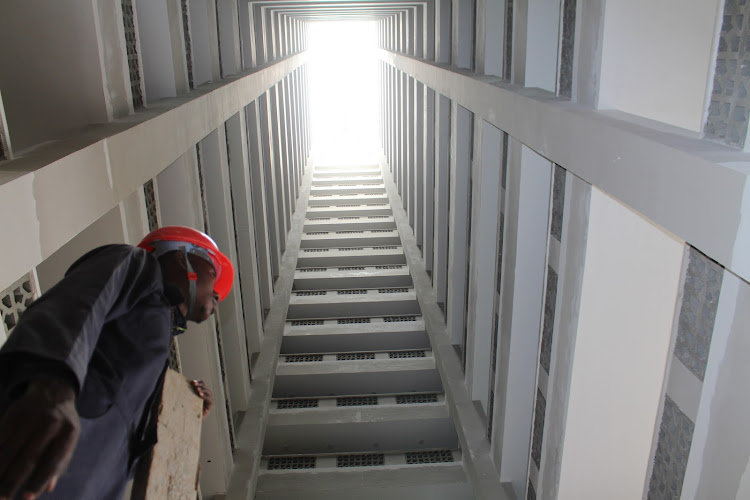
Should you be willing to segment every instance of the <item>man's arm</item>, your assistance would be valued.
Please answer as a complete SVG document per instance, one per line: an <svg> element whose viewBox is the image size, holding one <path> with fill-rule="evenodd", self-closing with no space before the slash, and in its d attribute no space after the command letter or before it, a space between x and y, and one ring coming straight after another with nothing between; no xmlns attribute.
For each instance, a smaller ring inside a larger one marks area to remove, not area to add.
<svg viewBox="0 0 750 500"><path fill-rule="evenodd" d="M76 395L86 376L89 361L95 348L104 323L130 310L139 300L161 287L161 276L157 261L145 252L126 245L110 245L89 253L73 265L63 280L41 297L24 312L12 335L0 351L0 388L8 393L12 401L8 409L0 418L0 500L11 498L24 483L24 498L33 498L45 489L53 488L57 477L65 468L72 455L79 432L79 422L75 407Z"/></svg>

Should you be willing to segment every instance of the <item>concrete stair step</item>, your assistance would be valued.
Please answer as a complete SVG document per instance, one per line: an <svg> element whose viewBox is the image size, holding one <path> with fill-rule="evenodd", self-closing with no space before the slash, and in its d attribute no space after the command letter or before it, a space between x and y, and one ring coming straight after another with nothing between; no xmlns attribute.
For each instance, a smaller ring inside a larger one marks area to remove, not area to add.
<svg viewBox="0 0 750 500"><path fill-rule="evenodd" d="M363 194L353 193L329 194L316 194L311 192L308 201L308 207L317 206L329 206L343 204L366 203L388 203L388 198L386 192L378 193Z"/></svg>
<svg viewBox="0 0 750 500"><path fill-rule="evenodd" d="M377 406L378 397L373 395L353 395L328 399L344 405L360 405L313 409L277 410L270 412L262 453L266 455L327 453L331 451L352 453L376 450L431 449L439 448L450 449L458 447L458 440L446 404L398 405Z"/></svg>
<svg viewBox="0 0 750 500"><path fill-rule="evenodd" d="M306 214L307 218L328 217L369 216L385 215L392 216L392 209L388 203L383 203L361 204L355 203L353 204L327 205L325 206L314 206L308 207Z"/></svg>
<svg viewBox="0 0 750 500"><path fill-rule="evenodd" d="M396 287L411 286L413 282L407 265L383 265L381 266L341 266L326 268L305 268L296 270L293 286L293 290L311 290L366 287L367 288Z"/></svg>
<svg viewBox="0 0 750 500"><path fill-rule="evenodd" d="M364 194L385 194L385 188L384 184L353 184L341 184L334 186L311 186L310 190L310 194L315 196L326 195L341 195Z"/></svg>
<svg viewBox="0 0 750 500"><path fill-rule="evenodd" d="M320 267L341 266L400 264L405 264L406 260L401 245L386 245L385 246L369 247L312 248L301 249L297 261L297 267Z"/></svg>
<svg viewBox="0 0 750 500"><path fill-rule="evenodd" d="M291 320L286 322L281 349L281 354L308 353L320 353L338 351L357 351L397 349L430 349L430 343L422 317L415 315L406 315L402 316L370 317L350 317L330 319L300 320Z"/></svg>
<svg viewBox="0 0 750 500"><path fill-rule="evenodd" d="M430 351L424 358L373 359L346 361L338 361L335 354L286 355L278 362L274 384L273 398L333 396L374 393L442 392L442 383Z"/></svg>
<svg viewBox="0 0 750 500"><path fill-rule="evenodd" d="M459 450L436 450L432 453L441 452L440 456L446 456L445 451L450 451L453 461L447 462L407 464L407 453L384 453L382 457L383 466L354 466L340 467L339 464L380 463L381 455L377 452L364 457L351 456L351 454L314 455L313 468L299 469L275 469L286 461L292 463L295 457L298 464L310 465L310 456L285 457L281 456L266 456L262 458L255 500L289 500L293 499L320 500L474 500L473 493L465 475ZM419 453L427 456L427 451Z"/></svg>
<svg viewBox="0 0 750 500"><path fill-rule="evenodd" d="M335 217L314 215L306 218L304 222L303 229L304 233L321 231L362 230L385 229L396 229L395 219L390 215L350 216L343 216Z"/></svg>
<svg viewBox="0 0 750 500"><path fill-rule="evenodd" d="M394 288L327 290L307 290L293 291L290 300L287 315L287 319L339 317L345 316L396 315L410 315L421 314L414 289L407 287L392 287Z"/></svg>
<svg viewBox="0 0 750 500"><path fill-rule="evenodd" d="M395 228L392 229L381 229L363 230L343 229L336 231L313 231L308 233L304 233L300 241L300 248L330 248L353 247L367 247L400 245L401 241L398 233Z"/></svg>

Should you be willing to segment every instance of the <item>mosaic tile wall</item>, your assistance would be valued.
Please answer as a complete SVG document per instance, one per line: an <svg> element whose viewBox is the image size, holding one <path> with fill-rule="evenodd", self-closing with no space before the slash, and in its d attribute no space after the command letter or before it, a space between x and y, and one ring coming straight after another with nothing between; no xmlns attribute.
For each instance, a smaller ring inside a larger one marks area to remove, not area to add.
<svg viewBox="0 0 750 500"><path fill-rule="evenodd" d="M562 31L559 70L559 76L558 95L571 98L572 93L573 75L574 53L576 14L576 0L564 0L562 12Z"/></svg>
<svg viewBox="0 0 750 500"><path fill-rule="evenodd" d="M649 487L648 500L665 499L676 499L680 498L691 445L694 428L694 424L679 408L670 397L666 396L663 415L661 423L652 476Z"/></svg>
<svg viewBox="0 0 750 500"><path fill-rule="evenodd" d="M149 230L152 231L159 227L159 217L155 193L155 188L153 180L149 180L144 185L144 193Z"/></svg>
<svg viewBox="0 0 750 500"><path fill-rule="evenodd" d="M131 85L132 100L134 109L142 108L144 104L139 62L137 50L137 35L135 25L135 13L133 4L133 0L122 0L123 23L124 27L128 65Z"/></svg>
<svg viewBox="0 0 750 500"><path fill-rule="evenodd" d="M722 267L691 247L689 254L689 262L683 292L683 299L679 317L678 333L674 350L675 356L697 377L702 381L704 377L722 282Z"/></svg>
<svg viewBox="0 0 750 500"><path fill-rule="evenodd" d="M720 34L712 93L707 120L704 129L706 136L732 146L744 147L750 115L750 98L748 94L750 87L750 38L750 3L746 0L725 0L723 20Z"/></svg>
<svg viewBox="0 0 750 500"><path fill-rule="evenodd" d="M491 353L491 360L489 384L489 409L487 435L491 442L492 425L494 416L494 393L497 361L497 355L499 331L499 318L500 296L502 285L502 268L504 245L504 218L505 192L508 162L507 148L508 144L508 134L503 132L503 148L501 156L501 163L502 169L500 182L501 186L499 200L498 238L496 272L496 294L494 304L493 319L494 323L492 332Z"/></svg>
<svg viewBox="0 0 750 500"><path fill-rule="evenodd" d="M538 472L541 466L541 458L547 402L549 382L552 376L551 372L552 350L554 335L555 316L558 304L559 274L560 267L559 252L548 254L547 275L545 286L538 369L540 374L538 380L545 373L544 379L548 380L547 385L540 384L537 388L537 397L532 434L531 460L529 465L530 469L535 466ZM564 224L565 194L567 171L559 165L554 165L553 171L552 188L550 207L550 246L554 245L561 246L564 232ZM529 470L529 484L534 488L538 488L540 484L534 484Z"/></svg>
<svg viewBox="0 0 750 500"><path fill-rule="evenodd" d="M193 63L190 30L190 20L189 15L188 0L181 0L184 39L187 70L189 89L194 89Z"/></svg>
<svg viewBox="0 0 750 500"><path fill-rule="evenodd" d="M550 370L553 332L555 313L558 279L558 275L552 268L548 266L543 322L541 346L540 353L540 363L544 370L549 374Z"/></svg>
<svg viewBox="0 0 750 500"><path fill-rule="evenodd" d="M555 165L554 170L553 189L552 206L551 225L550 234L560 242L562 239L563 215L565 192L565 170L558 165Z"/></svg>
<svg viewBox="0 0 750 500"><path fill-rule="evenodd" d="M546 398L538 388L535 406L533 432L532 438L531 457L538 469L541 465L541 457L546 406Z"/></svg>
<svg viewBox="0 0 750 500"><path fill-rule="evenodd" d="M689 386L697 393L691 395L694 400L700 400L718 306L723 274L723 268L691 246L688 253L688 264L685 274L672 363L682 363L691 373L683 376L696 377L696 383ZM693 437L694 423L679 406L670 395L674 389L669 381L664 399L664 407L658 434L648 495L648 500L668 500L680 497L684 480ZM671 380L668 373L665 380Z"/></svg>
<svg viewBox="0 0 750 500"><path fill-rule="evenodd" d="M37 292L35 288L33 276L29 273L14 283L5 290L0 293L0 317L2 320L2 326L8 335L13 329L16 325L22 312L37 298Z"/></svg>

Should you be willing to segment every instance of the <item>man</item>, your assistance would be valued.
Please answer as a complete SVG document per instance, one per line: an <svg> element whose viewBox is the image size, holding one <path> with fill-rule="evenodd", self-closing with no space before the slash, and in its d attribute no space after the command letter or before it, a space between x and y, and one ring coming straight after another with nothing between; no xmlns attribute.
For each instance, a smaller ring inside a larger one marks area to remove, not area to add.
<svg viewBox="0 0 750 500"><path fill-rule="evenodd" d="M191 228L172 226L154 230L136 248L128 245L108 245L89 252L72 265L64 278L26 310L0 353L0 500L17 497L29 500L37 497L73 500L119 500L138 459L156 443L154 420L173 336L184 331L187 319L198 323L210 317L231 289L234 273L232 264L207 235ZM213 400L210 392L200 383L193 385L206 403L204 414Z"/></svg>

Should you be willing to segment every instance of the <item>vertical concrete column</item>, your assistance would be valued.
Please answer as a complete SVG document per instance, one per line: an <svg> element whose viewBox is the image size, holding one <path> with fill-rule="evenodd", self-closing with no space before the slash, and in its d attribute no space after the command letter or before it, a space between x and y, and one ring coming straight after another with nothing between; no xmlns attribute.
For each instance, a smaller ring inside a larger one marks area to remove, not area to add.
<svg viewBox="0 0 750 500"><path fill-rule="evenodd" d="M405 54L407 49L407 38L406 19L406 15L404 11L397 12L396 32L397 42L397 46L396 50L400 53Z"/></svg>
<svg viewBox="0 0 750 500"><path fill-rule="evenodd" d="M446 308L449 330L453 344L462 346L462 354L465 361L466 321L467 264L468 237L470 230L470 212L471 156L473 129L473 113L453 102L452 107L452 115L456 118L451 122L450 187L450 201L448 243L448 286Z"/></svg>
<svg viewBox="0 0 750 500"><path fill-rule="evenodd" d="M423 181L424 169L424 84L415 80L414 92L413 96L414 106L413 110L414 116L414 164L413 168L414 174L414 196L413 200L414 222L414 230L417 244L421 251L423 243L423 209L424 187Z"/></svg>
<svg viewBox="0 0 750 500"><path fill-rule="evenodd" d="M187 378L204 380L214 391L214 408L203 422L201 437L201 475L200 480L202 493L207 496L225 492L233 464L228 415L224 387L224 382L214 321L206 321L200 324L188 323L188 330L177 338L178 347L183 373ZM195 150L192 148L156 177L160 206L160 213L163 225L183 225L203 229L204 225Z"/></svg>
<svg viewBox="0 0 750 500"><path fill-rule="evenodd" d="M452 0L452 33L451 64L459 68L473 70L474 22L474 10L475 0Z"/></svg>
<svg viewBox="0 0 750 500"><path fill-rule="evenodd" d="M270 309L271 299L273 292L273 280L270 243L273 238L272 226L270 222L271 216L269 205L266 195L266 176L264 152L264 132L261 126L261 116L262 108L258 99L248 105L245 110L247 123L250 184L252 192L249 198L253 204L252 211L254 219L255 238L259 279L260 300L263 309Z"/></svg>
<svg viewBox="0 0 750 500"><path fill-rule="evenodd" d="M219 62L219 57L216 4L210 0L189 0L191 42L194 66L193 70L195 86L211 81L218 81L221 77L221 70Z"/></svg>
<svg viewBox="0 0 750 500"><path fill-rule="evenodd" d="M414 56L415 54L415 27L416 23L415 8L409 8L404 11L404 24L401 26L404 31L404 51L407 55Z"/></svg>
<svg viewBox="0 0 750 500"><path fill-rule="evenodd" d="M451 120L451 103L450 99L436 92L435 127L435 160L436 164L435 179L435 198L434 264L432 279L435 288L437 302L442 305L444 314L447 297L446 289L448 281L448 209L450 188Z"/></svg>
<svg viewBox="0 0 750 500"><path fill-rule="evenodd" d="M501 479L512 482L517 496L525 491L531 429L534 409L535 383L546 265L549 211L552 168L550 161L512 140L508 170L504 254L503 300L501 318L501 357L497 364L507 370L506 389L495 396L503 399L503 421L498 421L498 429L502 429Z"/></svg>
<svg viewBox="0 0 750 500"><path fill-rule="evenodd" d="M260 293L260 282L255 223L252 200L253 190L251 183L251 171L245 115L244 111L231 117L226 123L226 127L231 190L237 250L237 273L241 280L236 285L241 287L241 296L248 354L259 352L263 330L263 316Z"/></svg>
<svg viewBox="0 0 750 500"><path fill-rule="evenodd" d="M413 232L415 225L415 209L414 205L415 185L415 173L416 165L415 160L416 156L415 131L415 89L416 83L413 77L405 75L406 80L404 89L405 93L405 112L407 121L406 134L406 154L404 175L404 182L405 188L403 197L404 207L407 212L409 223Z"/></svg>
<svg viewBox="0 0 750 500"><path fill-rule="evenodd" d="M502 76L503 66L503 47L505 39L505 22L506 0L476 0L476 26L475 69L477 73L498 76Z"/></svg>
<svg viewBox="0 0 750 500"><path fill-rule="evenodd" d="M204 185L210 235L233 263L239 263L238 258L231 192L232 188L229 173L227 138L224 127L220 127L200 142ZM219 304L218 314L224 353L226 376L230 398L230 406L232 413L246 410L250 392L249 355L243 315L242 293L239 287L239 266L236 266L234 280L238 286L234 287L226 299Z"/></svg>
<svg viewBox="0 0 750 500"><path fill-rule="evenodd" d="M275 60L276 56L275 54L274 33L275 33L272 12L267 6L262 6L261 10L263 17L263 32L265 43L265 62L267 63Z"/></svg>
<svg viewBox="0 0 750 500"><path fill-rule="evenodd" d="M269 56L271 61L276 61L279 57L278 32L278 19L277 12L271 8L267 7L263 7L266 9L268 42L270 51Z"/></svg>
<svg viewBox="0 0 750 500"><path fill-rule="evenodd" d="M423 229L422 252L425 268L430 273L434 272L433 264L434 248L435 195L435 170L436 166L435 153L435 108L436 92L432 89L423 84L423 128L424 134L423 145Z"/></svg>
<svg viewBox="0 0 750 500"><path fill-rule="evenodd" d="M424 5L423 32L423 57L429 61L435 61L436 51L436 15L438 0L434 0Z"/></svg>
<svg viewBox="0 0 750 500"><path fill-rule="evenodd" d="M501 165L502 132L498 129L479 118L475 118L475 130L481 132L475 135L476 153L473 162L472 242L470 259L472 263L469 287L469 295L467 359L467 380L472 396L472 400L479 400L485 410L485 414L489 414L488 403L490 363L491 358L495 291L495 278L497 274L497 241L502 235L498 234L498 208L501 189L500 179L502 170Z"/></svg>
<svg viewBox="0 0 750 500"><path fill-rule="evenodd" d="M145 91L147 102L177 95L177 84L175 72L175 54L172 43L175 20L167 2L159 3L148 2L144 0L135 0L134 4L138 14L138 39L141 49L139 53L142 65Z"/></svg>
<svg viewBox="0 0 750 500"><path fill-rule="evenodd" d="M219 42L221 53L221 74L225 76L234 74L240 71L242 67L241 51L240 44L242 35L240 25L240 9L239 2L232 0L220 0L216 2L217 8Z"/></svg>
<svg viewBox="0 0 750 500"><path fill-rule="evenodd" d="M269 89L269 123L271 131L271 136L273 153L273 169L275 177L275 190L277 210L277 228L280 247L279 248L279 263L286 247L286 222L288 217L286 209L285 196L285 182L283 168L283 156L281 140L281 118L282 113L280 109L280 91L281 83L278 83Z"/></svg>
<svg viewBox="0 0 750 500"><path fill-rule="evenodd" d="M402 195L401 173L402 165L403 133L404 122L402 102L403 98L402 87L403 89L401 71L396 69L394 76L395 84L394 88L395 96L395 116L396 134L395 139L396 141L394 169L394 179L399 195Z"/></svg>
<svg viewBox="0 0 750 500"><path fill-rule="evenodd" d="M274 133L271 119L272 107L270 95L273 90L273 87L257 99L259 110L261 141L263 152L263 169L265 180L266 199L270 240L271 282L272 287L279 274L279 270L281 251L281 246L279 230L279 206L277 200L275 154L274 141L273 137Z"/></svg>
<svg viewBox="0 0 750 500"><path fill-rule="evenodd" d="M290 163L289 148L288 126L287 118L288 106L287 95L288 79L286 78L277 83L277 102L279 145L279 160L278 164L281 182L280 186L281 190L279 193L284 207L284 218L283 233L286 234L291 224L291 194L289 178L289 167Z"/></svg>
<svg viewBox="0 0 750 500"><path fill-rule="evenodd" d="M557 63L559 55L560 10L561 2L548 2L544 0L528 0L526 24L526 43L523 85L530 87L536 87L555 92L557 79Z"/></svg>
<svg viewBox="0 0 750 500"><path fill-rule="evenodd" d="M452 0L435 0L436 9L435 16L435 59L437 63L446 64L451 64L452 44Z"/></svg>
<svg viewBox="0 0 750 500"><path fill-rule="evenodd" d="M109 120L129 115L133 110L131 87L126 50L122 43L124 32L122 8L122 2L117 0L108 0L95 3L95 8L94 12L99 40L98 50L101 63L102 84L106 90L103 95ZM17 23L17 19L10 20L28 29L30 25L23 23ZM30 48L16 39L16 43L28 50ZM80 33L75 31L76 39L80 40ZM74 50L76 57L80 56L80 52ZM55 79L56 87L60 82ZM3 43L3 47L7 49L7 45ZM76 75L80 82L80 75Z"/></svg>
<svg viewBox="0 0 750 500"><path fill-rule="evenodd" d="M414 9L414 55L420 58L424 58L424 53L425 47L424 43L425 37L425 4L419 4Z"/></svg>
<svg viewBox="0 0 750 500"><path fill-rule="evenodd" d="M246 69L257 67L257 49L255 45L255 31L253 12L250 2L238 2L238 22L240 34L240 43L242 58L242 68Z"/></svg>
<svg viewBox="0 0 750 500"><path fill-rule="evenodd" d="M285 96L286 103L285 108L286 133L288 144L289 165L288 166L289 179L288 183L289 193L289 208L290 218L294 211L297 194L296 169L297 165L295 139L295 113L294 84L295 76L294 72L286 77Z"/></svg>
<svg viewBox="0 0 750 500"><path fill-rule="evenodd" d="M264 8L256 4L247 3L250 7L250 13L253 29L253 33L254 45L256 50L255 61L255 66L262 65L268 61L265 28L265 19Z"/></svg>
<svg viewBox="0 0 750 500"><path fill-rule="evenodd" d="M655 423L659 414L668 356L670 352L675 311L682 271L684 244L599 190L592 189L584 276L567 415L558 495L560 499L584 498L608 484L617 484L618 492L624 498L641 498L647 490L648 472L653 443ZM582 461L605 450L619 450L598 467L596 478L581 482L585 475Z"/></svg>

